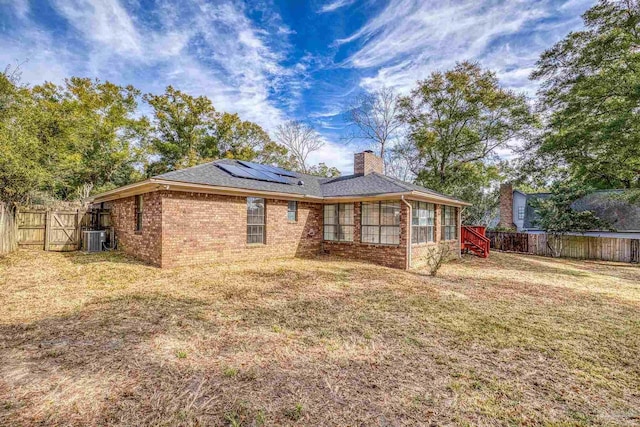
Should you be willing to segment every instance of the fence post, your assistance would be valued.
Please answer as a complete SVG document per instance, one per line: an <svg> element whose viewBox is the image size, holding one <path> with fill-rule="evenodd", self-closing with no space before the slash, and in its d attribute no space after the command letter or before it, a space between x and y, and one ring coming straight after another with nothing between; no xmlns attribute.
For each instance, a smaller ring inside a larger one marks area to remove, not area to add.
<svg viewBox="0 0 640 427"><path fill-rule="evenodd" d="M82 243L81 234L81 219L80 210L79 208L76 212L76 244L77 250L81 250L81 241Z"/></svg>
<svg viewBox="0 0 640 427"><path fill-rule="evenodd" d="M51 225L51 212L48 208L45 212L45 227L44 246L44 250L47 251L49 250L50 233Z"/></svg>

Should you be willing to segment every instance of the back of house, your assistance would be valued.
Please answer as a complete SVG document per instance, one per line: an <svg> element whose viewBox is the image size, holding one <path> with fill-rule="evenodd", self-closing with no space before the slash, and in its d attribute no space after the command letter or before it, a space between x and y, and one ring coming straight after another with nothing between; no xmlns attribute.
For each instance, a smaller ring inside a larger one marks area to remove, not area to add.
<svg viewBox="0 0 640 427"><path fill-rule="evenodd" d="M313 256L322 253L375 263L393 268L406 269L417 266L430 246L447 243L456 255L460 254L461 210L468 203L414 184L383 175L381 158L369 151L354 154L354 174L333 178L325 178L294 172L271 166L236 160L225 159L167 173L97 195L92 202L110 211L118 247L127 253L156 266L169 267L202 263L260 260L273 258Z"/></svg>

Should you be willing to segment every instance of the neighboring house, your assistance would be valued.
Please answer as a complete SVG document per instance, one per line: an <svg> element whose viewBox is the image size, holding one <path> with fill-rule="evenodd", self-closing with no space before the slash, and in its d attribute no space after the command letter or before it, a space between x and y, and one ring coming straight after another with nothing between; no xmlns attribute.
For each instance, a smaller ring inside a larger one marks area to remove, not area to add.
<svg viewBox="0 0 640 427"><path fill-rule="evenodd" d="M596 190L573 203L572 208L578 211L592 211L600 218L608 222L615 231L605 230L594 230L584 233L574 233L581 235L601 237L611 237L640 239L640 204L633 204L620 197L625 190ZM540 233L544 232L536 225L537 214L531 204L531 200L548 198L551 193L537 193L529 194L513 189L511 184L502 184L500 190L500 220L499 227L504 228L515 228L518 232L533 233Z"/></svg>
<svg viewBox="0 0 640 427"><path fill-rule="evenodd" d="M190 264L303 256L325 253L402 269L418 265L427 247L442 241L448 242L455 254L460 255L460 211L468 203L382 174L382 160L369 151L355 154L353 175L331 178L322 178L237 160L221 160L167 173L95 196L93 201L111 210L112 222L119 248L140 259L160 267L170 267Z"/></svg>

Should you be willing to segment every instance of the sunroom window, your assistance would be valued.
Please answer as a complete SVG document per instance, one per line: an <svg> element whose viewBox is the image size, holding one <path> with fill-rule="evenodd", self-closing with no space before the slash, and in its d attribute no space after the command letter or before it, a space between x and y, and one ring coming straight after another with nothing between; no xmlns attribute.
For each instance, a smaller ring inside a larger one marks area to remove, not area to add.
<svg viewBox="0 0 640 427"><path fill-rule="evenodd" d="M442 240L453 240L457 239L457 221L456 208L451 206L442 206Z"/></svg>
<svg viewBox="0 0 640 427"><path fill-rule="evenodd" d="M414 201L412 204L412 243L416 244L418 243L435 242L435 234L434 230L435 226L435 208L434 204L430 203Z"/></svg>
<svg viewBox="0 0 640 427"><path fill-rule="evenodd" d="M323 230L324 228L324 240L331 241L344 241L349 242L353 241L354 218L353 203L347 203L345 204L332 204L324 205Z"/></svg>
<svg viewBox="0 0 640 427"><path fill-rule="evenodd" d="M387 244L399 244L400 238L400 202L382 201L380 202L363 202L361 212L361 241L364 243Z"/></svg>

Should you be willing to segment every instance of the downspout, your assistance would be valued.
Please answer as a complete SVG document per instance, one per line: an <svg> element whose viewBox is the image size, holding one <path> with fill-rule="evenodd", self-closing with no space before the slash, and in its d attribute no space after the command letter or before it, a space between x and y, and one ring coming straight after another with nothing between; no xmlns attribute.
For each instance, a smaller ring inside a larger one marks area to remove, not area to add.
<svg viewBox="0 0 640 427"><path fill-rule="evenodd" d="M412 239L411 232L412 234L412 208L411 204L406 201L403 194L401 197L401 199L404 204L408 206L409 210L409 214L407 220L407 236L408 234L407 243L407 254L408 258L407 263L407 270L411 268L412 256L412 249L411 245Z"/></svg>
<svg viewBox="0 0 640 427"><path fill-rule="evenodd" d="M460 247L459 254L460 258L462 254L463 241L462 240L462 214L466 208L466 206L462 206L459 210L459 214L457 219L458 221L458 229L459 227L458 236L458 246Z"/></svg>

